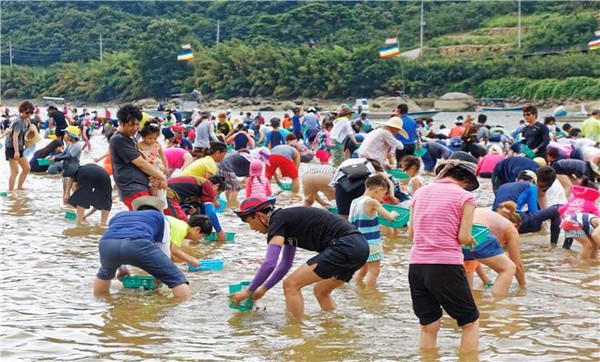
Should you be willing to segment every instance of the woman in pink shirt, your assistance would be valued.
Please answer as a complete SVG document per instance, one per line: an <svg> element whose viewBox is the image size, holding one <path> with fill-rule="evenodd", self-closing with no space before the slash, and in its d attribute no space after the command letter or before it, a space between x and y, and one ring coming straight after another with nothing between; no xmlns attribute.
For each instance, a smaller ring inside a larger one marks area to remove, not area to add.
<svg viewBox="0 0 600 362"><path fill-rule="evenodd" d="M496 165L505 158L503 153L501 147L497 145L492 145L489 150L489 153L481 159L477 167L476 171L476 175L485 178L491 178L494 169Z"/></svg>
<svg viewBox="0 0 600 362"><path fill-rule="evenodd" d="M479 313L472 296L463 265L463 253L460 245L472 245L474 241L471 231L476 204L474 195L470 192L480 187L476 175L477 160L472 156L464 152L456 152L436 168L437 181L417 190L413 195L408 233L413 242L409 260L409 280L413 309L421 325L420 348L427 349L436 348L438 332L441 326L442 308L454 319L462 329L462 336L459 351L463 353L478 351L479 330Z"/></svg>
<svg viewBox="0 0 600 362"><path fill-rule="evenodd" d="M170 147L163 150L163 151L168 164L168 176L170 177L174 171L174 170L178 169L182 170L194 161L194 157L185 149L177 147Z"/></svg>

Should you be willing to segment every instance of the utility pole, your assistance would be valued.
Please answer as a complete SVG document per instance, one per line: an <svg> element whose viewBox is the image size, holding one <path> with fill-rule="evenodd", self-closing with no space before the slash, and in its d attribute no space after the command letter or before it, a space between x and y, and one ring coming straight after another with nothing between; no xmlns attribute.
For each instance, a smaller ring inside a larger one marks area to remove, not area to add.
<svg viewBox="0 0 600 362"><path fill-rule="evenodd" d="M12 44L10 40L9 41L9 63L11 68L13 66L12 61L13 58L12 53Z"/></svg>
<svg viewBox="0 0 600 362"><path fill-rule="evenodd" d="M218 20L217 23L216 39L216 43L217 45L219 44L220 32L220 20Z"/></svg>
<svg viewBox="0 0 600 362"><path fill-rule="evenodd" d="M104 60L103 59L103 38L101 33L100 35L99 41L100 51L100 61Z"/></svg>
<svg viewBox="0 0 600 362"><path fill-rule="evenodd" d="M424 1L422 1L421 4L421 10L420 29L420 46L419 55L422 55L423 51L424 41L424 28L425 24L424 19Z"/></svg>
<svg viewBox="0 0 600 362"><path fill-rule="evenodd" d="M520 50L521 46L521 0L518 0L518 47Z"/></svg>

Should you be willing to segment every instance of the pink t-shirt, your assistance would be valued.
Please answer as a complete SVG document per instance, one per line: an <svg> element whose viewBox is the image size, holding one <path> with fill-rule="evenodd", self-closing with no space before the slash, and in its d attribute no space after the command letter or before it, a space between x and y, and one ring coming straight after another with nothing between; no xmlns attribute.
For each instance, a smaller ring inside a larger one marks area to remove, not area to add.
<svg viewBox="0 0 600 362"><path fill-rule="evenodd" d="M164 148L164 154L168 164L168 168L172 170L182 168L184 163L184 156L188 151L182 148L174 147Z"/></svg>
<svg viewBox="0 0 600 362"><path fill-rule="evenodd" d="M442 179L417 190L412 198L411 211L413 219L413 228L414 232L413 243L409 259L409 264L440 264L463 265L463 255L458 238L458 234L463 212L462 208L467 203L476 205L475 198L473 194L463 189L456 183L449 179Z"/></svg>
<svg viewBox="0 0 600 362"><path fill-rule="evenodd" d="M248 177L246 181L246 197L258 197L265 198L271 195L272 191L271 190L271 186L269 180L264 176L255 176L251 177Z"/></svg>
<svg viewBox="0 0 600 362"><path fill-rule="evenodd" d="M479 163L476 170L476 175L479 175L481 173L492 173L496 165L505 158L503 155L499 154L489 154L485 156L484 156Z"/></svg>

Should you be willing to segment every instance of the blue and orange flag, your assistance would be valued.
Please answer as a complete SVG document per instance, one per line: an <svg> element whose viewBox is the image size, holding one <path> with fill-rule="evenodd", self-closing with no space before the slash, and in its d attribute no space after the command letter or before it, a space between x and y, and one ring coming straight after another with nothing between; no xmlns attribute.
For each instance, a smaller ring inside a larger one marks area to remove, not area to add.
<svg viewBox="0 0 600 362"><path fill-rule="evenodd" d="M397 38L387 38L384 46L380 48L379 53L380 58L385 59L385 58L389 58L400 54L399 44L398 46Z"/></svg>
<svg viewBox="0 0 600 362"><path fill-rule="evenodd" d="M182 50L178 52L177 59L179 61L192 61L194 58L193 52L190 44L186 44L182 45Z"/></svg>

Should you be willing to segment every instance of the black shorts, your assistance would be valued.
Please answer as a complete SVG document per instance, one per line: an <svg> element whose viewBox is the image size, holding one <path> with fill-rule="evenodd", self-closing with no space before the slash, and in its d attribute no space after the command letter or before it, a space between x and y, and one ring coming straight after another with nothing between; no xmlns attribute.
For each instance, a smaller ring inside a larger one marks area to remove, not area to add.
<svg viewBox="0 0 600 362"><path fill-rule="evenodd" d="M369 246L365 237L359 233L354 233L339 238L332 241L328 247L320 253L306 262L310 266L316 263L317 265L314 271L318 276L324 279L328 279L332 277L342 281L349 282L352 278L353 274L365 264L369 255Z"/></svg>
<svg viewBox="0 0 600 362"><path fill-rule="evenodd" d="M338 215L349 215L350 206L353 200L360 197L364 194L365 190L364 182L360 186L350 192L346 192L340 184L336 184L335 188L335 192L336 206L338 210Z"/></svg>
<svg viewBox="0 0 600 362"><path fill-rule="evenodd" d="M6 148L5 151L6 160L8 161L14 159L15 151L15 149L11 147L10 148ZM19 151L19 155L20 155L19 159L24 157L24 155L23 155L25 150L24 149L20 149Z"/></svg>
<svg viewBox="0 0 600 362"><path fill-rule="evenodd" d="M465 274L463 265L431 264L409 264L409 281L414 313L419 319L421 325L429 325L442 317L442 307L461 326L474 322L479 318L479 313L474 301Z"/></svg>

